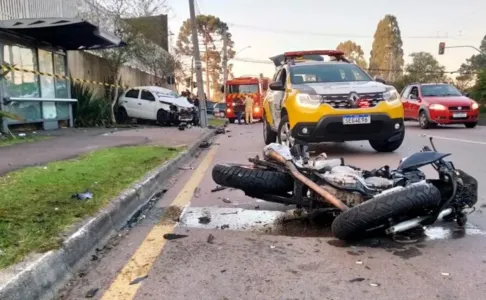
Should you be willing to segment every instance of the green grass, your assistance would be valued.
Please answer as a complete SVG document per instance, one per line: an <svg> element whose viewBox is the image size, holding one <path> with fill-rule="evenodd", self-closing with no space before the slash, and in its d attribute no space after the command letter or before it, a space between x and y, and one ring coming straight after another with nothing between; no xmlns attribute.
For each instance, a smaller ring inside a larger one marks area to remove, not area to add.
<svg viewBox="0 0 486 300"><path fill-rule="evenodd" d="M208 118L208 124L213 126L218 127L222 126L226 123L227 119L223 118Z"/></svg>
<svg viewBox="0 0 486 300"><path fill-rule="evenodd" d="M85 217L96 213L114 197L153 168L176 155L181 149L155 147L156 146L139 146L135 147L109 148L87 154L76 159L51 163L44 167L31 167L10 173L0 178L0 269L18 262L30 252L43 252L59 247L62 241L60 235L70 226ZM83 192L89 189L94 195L93 199L83 201L72 198L73 194Z"/></svg>
<svg viewBox="0 0 486 300"><path fill-rule="evenodd" d="M49 138L50 137L44 136L28 136L22 137L16 136L16 138L12 138L11 136L7 137L4 137L0 138L0 147L10 146L13 145L23 143L33 142Z"/></svg>

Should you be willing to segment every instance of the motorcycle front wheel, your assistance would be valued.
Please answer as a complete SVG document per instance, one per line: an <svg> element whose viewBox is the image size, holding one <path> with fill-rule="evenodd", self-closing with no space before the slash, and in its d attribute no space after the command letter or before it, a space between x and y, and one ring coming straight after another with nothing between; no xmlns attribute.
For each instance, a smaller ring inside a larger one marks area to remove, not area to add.
<svg viewBox="0 0 486 300"><path fill-rule="evenodd" d="M416 183L395 191L378 195L371 199L347 210L339 215L332 223L332 231L335 237L342 240L354 240L362 238L374 228L379 228L386 229L381 225L386 225L390 219L402 217L414 212L418 212L437 207L441 201L441 194L437 187L431 184L425 183Z"/></svg>

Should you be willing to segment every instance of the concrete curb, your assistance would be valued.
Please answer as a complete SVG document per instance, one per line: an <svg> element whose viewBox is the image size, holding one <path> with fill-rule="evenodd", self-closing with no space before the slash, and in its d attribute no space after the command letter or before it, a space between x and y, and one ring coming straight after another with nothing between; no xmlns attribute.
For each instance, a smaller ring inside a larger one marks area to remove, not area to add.
<svg viewBox="0 0 486 300"><path fill-rule="evenodd" d="M179 166L183 164L197 152L201 143L215 136L215 129L203 135L183 152L173 159L163 164L155 170L148 173L145 177L123 192L106 207L95 216L85 221L81 227L64 241L60 249L47 252L24 268L17 270L11 278L0 286L0 299L20 299L25 300L36 299L54 299L57 293L71 278L75 269L85 263L89 253L99 245L107 242L123 226L129 218L148 202L153 195L160 189L162 183L166 181L178 170Z"/></svg>

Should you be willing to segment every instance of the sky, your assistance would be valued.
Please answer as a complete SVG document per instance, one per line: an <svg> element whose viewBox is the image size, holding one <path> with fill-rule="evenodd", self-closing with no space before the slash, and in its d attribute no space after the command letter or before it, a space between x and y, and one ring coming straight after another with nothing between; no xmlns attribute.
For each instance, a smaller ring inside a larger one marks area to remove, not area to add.
<svg viewBox="0 0 486 300"><path fill-rule="evenodd" d="M464 48L446 49L445 55L438 56L438 42L445 42L447 46L471 45L477 47L486 33L486 19L483 15L486 10L486 1L470 0L457 1L453 0L394 0L361 0L333 1L303 0L294 1L288 0L195 0L197 13L216 16L228 24L235 45L234 49L237 53L236 58L267 61L270 56L293 50L335 49L341 41L351 40L362 46L368 62L374 35L378 22L387 14L392 14L397 17L402 37L405 63L411 62L408 54L421 51L430 52L449 71L456 71L464 61L472 55L477 53L474 49ZM171 44L175 45L180 26L189 16L189 0L167 0L172 10L169 14L169 30L174 33ZM233 61L235 76L263 74L272 77L275 69L272 64L267 64Z"/></svg>

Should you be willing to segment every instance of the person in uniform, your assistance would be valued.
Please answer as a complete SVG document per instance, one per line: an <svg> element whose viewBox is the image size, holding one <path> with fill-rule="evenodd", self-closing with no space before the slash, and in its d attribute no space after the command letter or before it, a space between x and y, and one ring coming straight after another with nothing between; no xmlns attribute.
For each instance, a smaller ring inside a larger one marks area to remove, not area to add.
<svg viewBox="0 0 486 300"><path fill-rule="evenodd" d="M253 98L251 94L248 94L245 98L244 102L245 110L245 118L246 124L250 124L253 123L253 106L254 102Z"/></svg>

